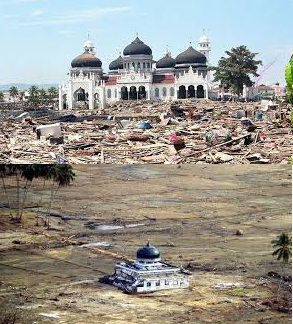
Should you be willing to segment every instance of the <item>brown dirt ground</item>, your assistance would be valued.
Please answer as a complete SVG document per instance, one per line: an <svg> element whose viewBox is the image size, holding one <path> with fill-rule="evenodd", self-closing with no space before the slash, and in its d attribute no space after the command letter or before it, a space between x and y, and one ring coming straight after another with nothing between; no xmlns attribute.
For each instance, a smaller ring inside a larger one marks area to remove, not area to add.
<svg viewBox="0 0 293 324"><path fill-rule="evenodd" d="M277 292L278 281L267 276L268 271L282 272L280 264L273 259L271 241L282 231L291 232L292 223L291 212L292 183L290 166L274 166L184 166L180 168L173 166L75 166L76 180L70 187L61 189L53 205L53 211L67 217L50 216L52 228L49 232L43 226L35 227L35 209L26 208L21 226L10 222L8 208L0 207L0 295L4 301L16 305L24 317L34 316L25 323L113 323L117 324L144 323L170 324L185 323L237 323L268 324L291 323L291 315L275 311L261 304ZM164 259L178 265L205 265L204 269L197 268L191 277L191 289L162 292L142 296L126 295L112 287L100 284L97 279L105 273L112 272L114 263L124 256L129 259L133 259L136 249L149 240L159 248ZM26 206L34 207L42 190L42 181L33 184ZM113 247L85 248L79 244L102 242L112 243ZM281 292L282 298L287 298L291 304L290 285L283 285ZM215 289L219 283L233 283L241 286L233 289ZM122 229L100 230L98 225L122 225ZM8 179L9 194L15 198L12 180ZM42 209L46 209L50 189L48 185ZM6 202L4 194L0 189L0 202ZM235 236L237 229L243 230L244 236ZM287 265L284 270L289 276L292 266ZM17 245L11 242L17 239L22 243ZM52 313L56 318L46 317ZM138 227L126 227L130 224Z"/></svg>

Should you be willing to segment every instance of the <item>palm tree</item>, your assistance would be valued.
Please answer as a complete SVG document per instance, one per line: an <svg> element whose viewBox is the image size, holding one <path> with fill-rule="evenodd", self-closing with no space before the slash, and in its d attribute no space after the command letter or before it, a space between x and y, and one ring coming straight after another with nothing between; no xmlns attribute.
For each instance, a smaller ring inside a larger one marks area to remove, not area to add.
<svg viewBox="0 0 293 324"><path fill-rule="evenodd" d="M20 91L19 93L19 97L22 102L24 101L25 95L25 91Z"/></svg>
<svg viewBox="0 0 293 324"><path fill-rule="evenodd" d="M282 267L284 271L284 268L285 264L288 264L291 256L292 256L292 238L290 238L288 234L283 232L283 233L276 238L276 239L271 242L272 243L274 248L278 248L272 254L273 256L277 256L277 260L282 262ZM282 276L279 283L279 285L277 294L277 298L279 298L279 294L282 280Z"/></svg>
<svg viewBox="0 0 293 324"><path fill-rule="evenodd" d="M13 219L13 215L12 210L10 199L7 188L5 181L5 178L8 174L8 169L7 165L1 164L0 167L0 175L2 182L3 187L6 198L8 203L9 211L11 219Z"/></svg>
<svg viewBox="0 0 293 324"><path fill-rule="evenodd" d="M1 90L0 92L0 102L3 102L4 100L4 94Z"/></svg>
<svg viewBox="0 0 293 324"><path fill-rule="evenodd" d="M39 102L39 90L37 86L31 86L28 91L29 95L28 102L34 104L38 104Z"/></svg>
<svg viewBox="0 0 293 324"><path fill-rule="evenodd" d="M53 99L58 97L58 89L55 87L51 87L48 89L49 99L52 100L53 100Z"/></svg>
<svg viewBox="0 0 293 324"><path fill-rule="evenodd" d="M11 97L13 98L15 104L15 98L18 96L19 92L17 88L17 87L14 86L10 88L9 91Z"/></svg>
<svg viewBox="0 0 293 324"><path fill-rule="evenodd" d="M60 187L69 186L74 179L75 179L75 175L73 171L73 167L70 165L54 165L50 170L48 176L48 178L52 180L51 191L50 202L49 204L47 217L46 224L48 229L50 228L50 224L49 219L51 211L52 203L53 200L60 188ZM57 184L57 188L54 192L55 186L55 182Z"/></svg>
<svg viewBox="0 0 293 324"><path fill-rule="evenodd" d="M42 104L44 104L44 102L45 102L47 98L47 94L46 90L42 88L42 89L39 90L39 97Z"/></svg>

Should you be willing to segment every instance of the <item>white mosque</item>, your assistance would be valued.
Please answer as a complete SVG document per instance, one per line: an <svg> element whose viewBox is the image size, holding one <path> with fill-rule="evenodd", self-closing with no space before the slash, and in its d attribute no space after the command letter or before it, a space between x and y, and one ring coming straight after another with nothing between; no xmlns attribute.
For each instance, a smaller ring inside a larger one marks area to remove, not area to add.
<svg viewBox="0 0 293 324"><path fill-rule="evenodd" d="M168 49L163 58L157 61L153 59L152 49L137 37L133 42L124 49L123 53L109 65L109 72L105 75L102 68L102 62L96 55L94 44L88 39L84 45L84 53L76 57L72 62L68 80L59 87L59 110L86 108L90 110L104 108L106 104L110 104L120 101L135 101L139 100L160 101L171 101L189 99L193 98L198 99L209 98L209 93L211 90L211 80L210 73L207 69L210 63L211 44L204 32L198 43L198 50L194 49L191 45L174 59Z"/></svg>
<svg viewBox="0 0 293 324"><path fill-rule="evenodd" d="M136 251L136 262L130 263L123 262L115 264L115 270L114 274L105 276L99 280L103 283L110 284L122 290L127 293L148 293L163 290L189 288L189 280L185 271L181 268L174 266L162 261L161 258L160 251L154 246L149 243Z"/></svg>

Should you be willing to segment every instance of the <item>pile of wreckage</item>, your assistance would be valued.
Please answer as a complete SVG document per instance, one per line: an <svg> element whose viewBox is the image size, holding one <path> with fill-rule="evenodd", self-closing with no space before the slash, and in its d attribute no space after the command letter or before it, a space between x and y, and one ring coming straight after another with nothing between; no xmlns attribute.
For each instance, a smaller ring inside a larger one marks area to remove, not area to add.
<svg viewBox="0 0 293 324"><path fill-rule="evenodd" d="M49 109L26 111L4 109L0 111L0 163L30 163L111 164L181 164L190 163L203 164L207 163L214 164L224 163L229 164L271 164L276 163L289 164L292 154L293 140L290 119L290 108L286 105L251 103L244 103L200 101L200 102L153 103L145 102L120 102L99 111L82 110L62 113Z"/></svg>

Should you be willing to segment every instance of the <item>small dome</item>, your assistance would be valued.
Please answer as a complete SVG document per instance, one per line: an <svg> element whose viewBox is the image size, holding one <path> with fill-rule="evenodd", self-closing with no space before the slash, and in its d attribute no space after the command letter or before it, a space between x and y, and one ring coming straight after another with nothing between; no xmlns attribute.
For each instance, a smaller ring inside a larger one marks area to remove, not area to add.
<svg viewBox="0 0 293 324"><path fill-rule="evenodd" d="M123 56L136 55L152 55L152 51L150 47L142 42L138 37L132 42L132 43L125 48L123 54L125 55Z"/></svg>
<svg viewBox="0 0 293 324"><path fill-rule="evenodd" d="M109 68L109 70L114 71L123 69L123 59L121 55L117 58L117 59L110 63Z"/></svg>
<svg viewBox="0 0 293 324"><path fill-rule="evenodd" d="M156 67L157 69L174 68L176 64L176 62L174 58L173 59L169 53L168 52L165 56L156 63Z"/></svg>
<svg viewBox="0 0 293 324"><path fill-rule="evenodd" d="M87 50L85 52L74 59L71 64L72 68L100 68L102 67L102 63L101 60L92 54Z"/></svg>
<svg viewBox="0 0 293 324"><path fill-rule="evenodd" d="M197 51L191 46L187 49L187 50L183 52L176 57L176 64L201 64L206 65L207 61L206 56L201 53Z"/></svg>
<svg viewBox="0 0 293 324"><path fill-rule="evenodd" d="M156 259L160 258L160 254L159 250L155 247L151 245L149 243L143 247L139 249L138 248L137 255L137 259Z"/></svg>

